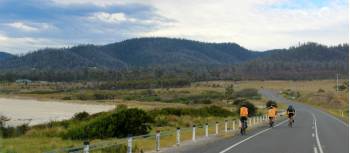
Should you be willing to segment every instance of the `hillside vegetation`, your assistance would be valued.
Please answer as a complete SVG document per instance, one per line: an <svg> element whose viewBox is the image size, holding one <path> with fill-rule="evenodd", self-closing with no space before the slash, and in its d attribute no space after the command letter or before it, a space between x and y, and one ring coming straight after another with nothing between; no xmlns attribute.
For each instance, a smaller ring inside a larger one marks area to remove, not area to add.
<svg viewBox="0 0 350 153"><path fill-rule="evenodd" d="M33 80L60 81L95 80L111 80L115 81L124 80L169 78L183 78L191 81L214 80L238 80L257 79L261 80L274 79L292 79L296 80L315 79L328 79L334 77L334 73L341 73L345 77L348 73L348 64L349 48L348 44L344 44L336 46L326 46L315 43L307 43L285 49L278 49L261 52L252 51L244 48L234 43L207 43L182 39L158 38L138 38L101 46L91 45L82 45L70 48L52 49L44 49L29 53L25 55L11 58L3 58L0 62L0 80L14 81L14 79L25 78Z"/></svg>

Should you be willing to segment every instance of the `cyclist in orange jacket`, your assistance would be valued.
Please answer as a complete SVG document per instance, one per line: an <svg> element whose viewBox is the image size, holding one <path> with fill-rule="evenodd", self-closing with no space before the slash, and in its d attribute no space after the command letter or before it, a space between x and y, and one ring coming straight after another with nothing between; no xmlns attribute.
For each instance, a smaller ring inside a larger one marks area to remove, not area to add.
<svg viewBox="0 0 350 153"><path fill-rule="evenodd" d="M241 130L241 134L243 135L245 134L245 130L247 127L247 121L249 113L248 110L246 102L245 104L244 102L240 108L240 114Z"/></svg>
<svg viewBox="0 0 350 153"><path fill-rule="evenodd" d="M277 114L277 110L276 107L272 106L270 106L268 110L267 114L269 118L269 123L271 128L273 126L274 120L275 119Z"/></svg>

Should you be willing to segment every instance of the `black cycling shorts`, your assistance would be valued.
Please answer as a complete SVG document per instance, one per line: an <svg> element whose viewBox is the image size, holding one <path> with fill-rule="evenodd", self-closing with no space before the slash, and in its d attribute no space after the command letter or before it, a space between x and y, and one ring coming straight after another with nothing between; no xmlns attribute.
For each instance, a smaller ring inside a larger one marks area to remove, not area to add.
<svg viewBox="0 0 350 153"><path fill-rule="evenodd" d="M247 120L247 117L242 116L241 118L240 116L240 121L242 122Z"/></svg>
<svg viewBox="0 0 350 153"><path fill-rule="evenodd" d="M288 118L290 118L294 116L294 113L288 113Z"/></svg>

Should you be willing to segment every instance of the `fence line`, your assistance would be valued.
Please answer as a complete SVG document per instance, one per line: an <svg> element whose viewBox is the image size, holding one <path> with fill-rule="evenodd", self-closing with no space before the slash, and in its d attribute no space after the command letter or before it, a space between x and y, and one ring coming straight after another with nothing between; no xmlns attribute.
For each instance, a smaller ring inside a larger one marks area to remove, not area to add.
<svg viewBox="0 0 350 153"><path fill-rule="evenodd" d="M226 119L222 122L215 122L215 124L208 123L196 125L195 124L188 128L183 128L177 127L174 132L173 130L169 131L163 131L157 130L155 134L148 134L136 136L129 134L127 138L115 139L109 140L109 142L104 142L93 144L91 145L89 141L84 141L83 145L78 147L70 148L66 148L50 151L45 153L89 153L94 150L103 149L109 147L119 147L123 145L127 147L126 153L133 153L133 146L135 146L135 141L137 140L154 139L155 146L153 150L157 151L157 152L161 150L162 146L161 145L161 137L175 136L174 146L180 146L183 141L181 135L186 132L191 132L191 139L194 143L199 138L197 132L203 130L204 135L205 139L211 135L217 136L221 135L234 134L240 130L241 123L239 119L232 119L230 128L229 125L230 121ZM260 116L256 116L248 118L248 130L255 127L260 126L264 123L267 123L268 118L265 114ZM209 128L214 128L214 133L210 134ZM223 124L223 129L220 130L220 125ZM285 113L279 113L279 116L281 116ZM213 124L215 126L209 126Z"/></svg>

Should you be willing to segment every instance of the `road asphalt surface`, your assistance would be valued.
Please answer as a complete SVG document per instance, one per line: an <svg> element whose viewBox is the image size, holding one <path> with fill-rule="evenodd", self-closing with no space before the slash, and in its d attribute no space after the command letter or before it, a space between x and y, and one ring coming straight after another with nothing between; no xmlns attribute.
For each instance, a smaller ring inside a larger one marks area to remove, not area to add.
<svg viewBox="0 0 350 153"><path fill-rule="evenodd" d="M176 152L187 153L349 153L349 134L348 125L342 121L322 111L300 103L296 103L279 96L277 92L270 90L264 89L259 92L269 99L280 102L293 105L296 111L295 122L292 128L288 127L286 120L278 123L272 128L268 128L267 125L250 131L244 136L236 136L231 138L223 139L210 143L193 147L183 148L180 147Z"/></svg>

